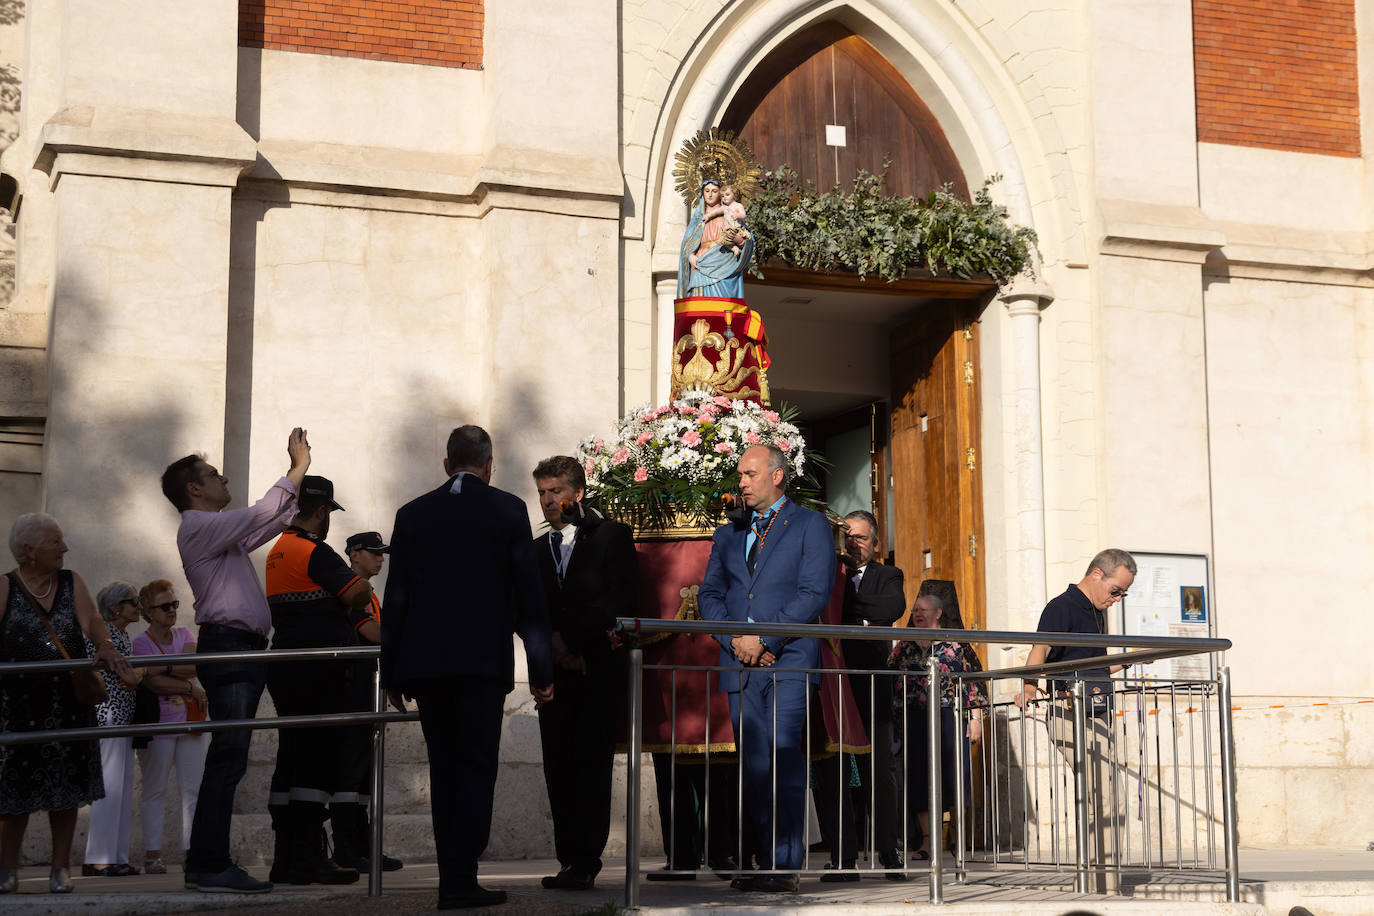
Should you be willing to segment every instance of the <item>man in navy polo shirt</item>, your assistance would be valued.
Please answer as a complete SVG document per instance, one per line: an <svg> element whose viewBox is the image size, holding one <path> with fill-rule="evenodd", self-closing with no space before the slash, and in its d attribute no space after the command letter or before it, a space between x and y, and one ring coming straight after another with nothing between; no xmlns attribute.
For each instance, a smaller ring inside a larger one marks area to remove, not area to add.
<svg viewBox="0 0 1374 916"><path fill-rule="evenodd" d="M1116 813L1126 802L1113 776L1114 703L1109 678L1122 667L1099 665L1075 669L1074 673L1084 679L1088 698L1086 754L1088 758L1090 811L1095 852L1093 864L1104 868L1110 865L1115 853ZM1117 549L1104 549L1093 558L1079 583L1069 585L1063 594L1046 603L1036 632L1102 634L1108 633L1107 610L1125 597L1137 574L1137 564L1128 552ZM1072 767L1074 759L1073 714L1066 698L1071 682L1052 680L1049 693L1057 700L1048 710L1047 722L1052 739ZM1105 647L1070 647L1035 644L1028 656L1028 666L1067 660L1106 658ZM1039 691L1037 681L1029 678L1015 700L1019 707L1035 699ZM1098 892L1106 892L1108 885L1106 872L1098 872Z"/></svg>

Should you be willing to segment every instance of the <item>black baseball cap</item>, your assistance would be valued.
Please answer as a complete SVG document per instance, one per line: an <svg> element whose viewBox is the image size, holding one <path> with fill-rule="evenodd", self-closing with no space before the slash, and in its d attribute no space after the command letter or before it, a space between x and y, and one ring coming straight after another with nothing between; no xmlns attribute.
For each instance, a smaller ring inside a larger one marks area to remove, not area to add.
<svg viewBox="0 0 1374 916"><path fill-rule="evenodd" d="M313 506L328 505L332 510L343 511L343 507L334 501L334 484L328 479L321 476L306 475L303 479L300 491L299 502L308 503Z"/></svg>
<svg viewBox="0 0 1374 916"><path fill-rule="evenodd" d="M379 532L372 531L354 534L347 538L346 545L346 551L350 551L362 549L384 554L389 553L389 546L385 544Z"/></svg>

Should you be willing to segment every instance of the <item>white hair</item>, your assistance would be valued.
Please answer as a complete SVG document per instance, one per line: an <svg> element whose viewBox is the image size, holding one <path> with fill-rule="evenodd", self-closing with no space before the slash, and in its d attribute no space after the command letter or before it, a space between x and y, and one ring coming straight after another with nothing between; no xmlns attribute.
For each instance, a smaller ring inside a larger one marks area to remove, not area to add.
<svg viewBox="0 0 1374 916"><path fill-rule="evenodd" d="M42 512L24 513L17 517L12 526L9 539L9 548L16 562L23 566L26 560L25 547L37 547L47 532L60 529L60 525L54 517Z"/></svg>

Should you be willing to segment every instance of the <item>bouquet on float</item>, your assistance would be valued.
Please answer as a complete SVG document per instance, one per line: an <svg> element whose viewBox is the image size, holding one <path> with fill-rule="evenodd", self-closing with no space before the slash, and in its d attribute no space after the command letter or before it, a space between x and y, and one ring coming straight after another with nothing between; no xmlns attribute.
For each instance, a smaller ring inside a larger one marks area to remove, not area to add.
<svg viewBox="0 0 1374 916"><path fill-rule="evenodd" d="M589 495L604 513L643 530L716 525L722 521L722 495L738 489L737 463L742 453L752 445L774 445L788 458L788 496L810 507L819 507L818 487L812 473L819 457L808 453L801 432L793 422L796 410L785 405L778 411L747 400L712 395L701 391L688 391L670 404L656 407L640 405L620 420L614 437L586 437L574 452L586 472Z"/></svg>

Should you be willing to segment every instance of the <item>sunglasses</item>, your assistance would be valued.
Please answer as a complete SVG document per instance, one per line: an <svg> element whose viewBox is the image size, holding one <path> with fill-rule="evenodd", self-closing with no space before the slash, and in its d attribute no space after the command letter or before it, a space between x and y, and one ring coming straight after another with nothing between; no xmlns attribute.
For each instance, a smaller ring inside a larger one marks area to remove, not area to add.
<svg viewBox="0 0 1374 916"><path fill-rule="evenodd" d="M122 599L118 602L121 605L129 604L136 608L142 608L141 599L134 597Z"/></svg>
<svg viewBox="0 0 1374 916"><path fill-rule="evenodd" d="M165 612L174 612L178 610L180 606L179 599L161 604L150 605L147 609Z"/></svg>

